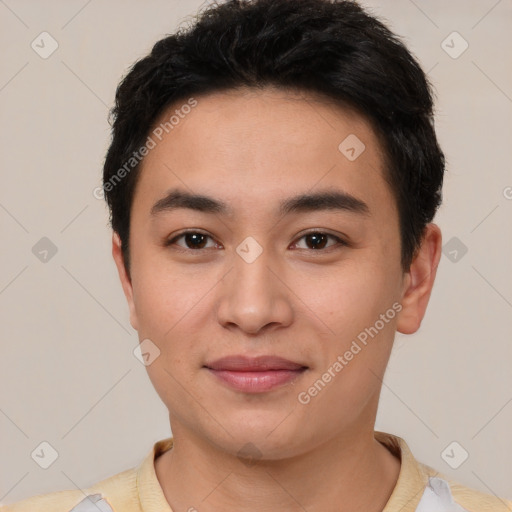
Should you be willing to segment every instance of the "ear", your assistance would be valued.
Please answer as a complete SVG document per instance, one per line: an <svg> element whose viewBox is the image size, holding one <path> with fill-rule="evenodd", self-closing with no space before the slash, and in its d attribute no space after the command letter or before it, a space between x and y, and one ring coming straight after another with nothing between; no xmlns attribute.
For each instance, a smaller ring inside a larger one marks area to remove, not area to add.
<svg viewBox="0 0 512 512"><path fill-rule="evenodd" d="M128 303L130 314L130 323L135 330L138 330L138 324L135 306L133 298L133 290L131 280L126 269L122 252L122 242L117 232L113 232L112 241L112 253L118 272L124 293Z"/></svg>
<svg viewBox="0 0 512 512"><path fill-rule="evenodd" d="M421 244L416 253L409 270L404 277L404 284L401 303L402 309L397 318L397 329L400 333L407 334L412 334L418 330L424 317L433 286L441 255L442 243L442 236L439 227L433 223L429 223L425 228Z"/></svg>

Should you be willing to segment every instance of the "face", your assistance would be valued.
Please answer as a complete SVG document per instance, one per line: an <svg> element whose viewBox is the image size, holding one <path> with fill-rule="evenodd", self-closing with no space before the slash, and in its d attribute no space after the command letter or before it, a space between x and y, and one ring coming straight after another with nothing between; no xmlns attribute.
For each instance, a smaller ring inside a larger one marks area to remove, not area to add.
<svg viewBox="0 0 512 512"><path fill-rule="evenodd" d="M358 114L313 97L268 88L262 91L233 90L196 98L197 104L168 131L145 158L133 200L130 237L131 280L124 270L118 238L114 235L113 252L130 309L131 323L152 354L146 368L153 385L169 411L173 434L199 438L235 455L252 442L261 458L276 459L297 455L338 436L351 436L373 429L380 387L396 331L415 332L422 318L435 272L437 252L431 251L406 273L401 270L398 214L394 198L383 176L383 159L377 138L368 122ZM178 105L161 118L167 120Z"/></svg>

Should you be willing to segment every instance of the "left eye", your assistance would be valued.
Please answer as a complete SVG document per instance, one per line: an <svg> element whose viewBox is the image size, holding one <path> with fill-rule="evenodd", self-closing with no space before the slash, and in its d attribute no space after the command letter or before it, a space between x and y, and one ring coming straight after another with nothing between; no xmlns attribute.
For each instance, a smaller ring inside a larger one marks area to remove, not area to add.
<svg viewBox="0 0 512 512"><path fill-rule="evenodd" d="M196 231L191 231L187 232L184 232L166 242L166 246L176 245L184 249L194 250L195 251L212 247L211 245L208 247L206 243L207 239L214 240L209 235ZM317 251L325 249L328 239L332 239L340 245L344 246L348 244L338 237L324 232L310 232L300 237L298 240L305 239L306 243L305 249L308 249ZM184 239L185 246L176 243L179 239ZM337 244L332 244L327 246L328 248ZM299 244L295 242L294 246L298 246ZM218 244L213 244L213 247L220 245ZM297 247L300 249L304 249L304 247Z"/></svg>
<svg viewBox="0 0 512 512"><path fill-rule="evenodd" d="M343 240L336 236L327 233L319 232L311 232L302 236L299 240L304 239L308 240L312 244L312 250L321 250L325 248L326 241L330 238L334 240L341 245L347 245ZM306 247L306 249L311 248L311 247ZM308 244L308 242L305 243Z"/></svg>

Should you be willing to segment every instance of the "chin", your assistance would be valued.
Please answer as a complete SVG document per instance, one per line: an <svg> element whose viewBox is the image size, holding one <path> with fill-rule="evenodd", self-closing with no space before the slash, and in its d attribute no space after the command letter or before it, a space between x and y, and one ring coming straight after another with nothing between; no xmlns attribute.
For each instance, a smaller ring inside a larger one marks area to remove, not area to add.
<svg viewBox="0 0 512 512"><path fill-rule="evenodd" d="M306 438L304 430L295 425L296 419L291 415L283 414L283 409L278 413L268 414L256 413L252 414L247 412L243 414L223 415L222 427L216 428L214 432L202 432L203 436L207 436L210 442L231 455L238 457L242 460L246 458L250 460L276 460L285 459L307 451L309 443Z"/></svg>

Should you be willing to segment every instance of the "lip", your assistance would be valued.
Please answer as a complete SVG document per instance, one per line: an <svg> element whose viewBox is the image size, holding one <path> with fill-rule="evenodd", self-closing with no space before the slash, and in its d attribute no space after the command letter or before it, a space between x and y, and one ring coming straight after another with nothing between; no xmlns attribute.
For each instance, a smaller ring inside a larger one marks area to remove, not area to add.
<svg viewBox="0 0 512 512"><path fill-rule="evenodd" d="M306 366L277 356L267 356L250 357L239 355L234 355L222 358L206 364L204 366L210 373L221 380L230 387L242 392L257 393L266 392L291 382L301 375L307 368Z"/></svg>

